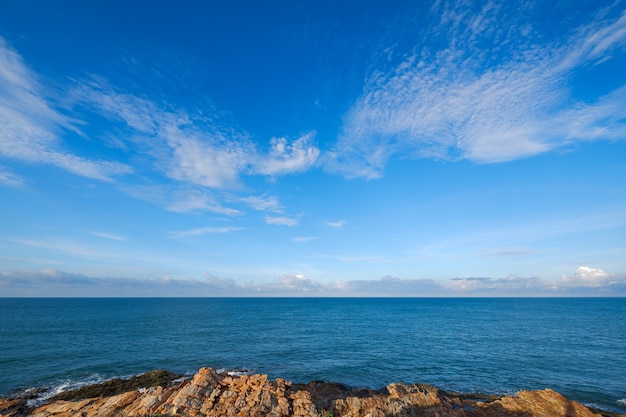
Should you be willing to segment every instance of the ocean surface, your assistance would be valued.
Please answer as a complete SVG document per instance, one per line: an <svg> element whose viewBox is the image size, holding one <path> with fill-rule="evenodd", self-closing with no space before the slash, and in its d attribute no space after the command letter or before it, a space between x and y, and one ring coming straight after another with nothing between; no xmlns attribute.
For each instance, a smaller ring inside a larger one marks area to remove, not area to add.
<svg viewBox="0 0 626 417"><path fill-rule="evenodd" d="M159 368L190 375L204 365L220 369L242 369L299 382L318 380L332 381L354 386L379 388L391 382L428 383L446 390L487 393L514 393L522 389L540 389L548 387L584 404L626 413L626 298L517 299L321 298L80 299L0 299L0 397L26 389L45 387L48 395L66 389L115 377L126 377Z"/></svg>

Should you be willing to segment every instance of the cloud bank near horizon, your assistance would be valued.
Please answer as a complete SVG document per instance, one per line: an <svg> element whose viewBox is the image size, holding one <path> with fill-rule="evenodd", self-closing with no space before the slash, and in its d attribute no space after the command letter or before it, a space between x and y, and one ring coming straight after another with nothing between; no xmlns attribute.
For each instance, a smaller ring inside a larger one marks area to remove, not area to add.
<svg viewBox="0 0 626 417"><path fill-rule="evenodd" d="M426 297L541 297L582 296L626 297L626 274L608 273L599 268L580 266L572 275L564 275L552 281L536 277L520 277L512 274L502 278L477 277L455 278L447 280L421 279L404 279L388 276L375 280L355 280L328 282L317 281L303 274L285 275L271 282L242 282L227 278L219 278L207 275L202 279L175 279L167 276L152 280L118 277L97 277L54 269L46 269L34 271L0 271L0 288L3 296L12 297L261 297Z"/></svg>

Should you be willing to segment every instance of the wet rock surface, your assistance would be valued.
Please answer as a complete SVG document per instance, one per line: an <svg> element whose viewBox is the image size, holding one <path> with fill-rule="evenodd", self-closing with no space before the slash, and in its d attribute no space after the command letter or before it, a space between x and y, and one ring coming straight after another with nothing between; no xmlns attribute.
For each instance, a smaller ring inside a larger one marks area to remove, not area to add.
<svg viewBox="0 0 626 417"><path fill-rule="evenodd" d="M499 416L522 417L590 417L611 414L594 411L549 389L534 391L521 391L515 396L488 396L448 393L426 384L391 384L381 390L355 389L340 384L317 381L306 384L295 384L283 379L270 380L267 375L232 375L217 372L210 368L202 368L193 378L179 379L177 375L162 371L155 371L127 380L115 380L65 393L37 407L28 407L26 398L0 399L0 417L80 417L185 416L242 416L250 417L273 416L303 416L398 417L433 416L492 417Z"/></svg>
<svg viewBox="0 0 626 417"><path fill-rule="evenodd" d="M167 387L171 385L175 379L179 378L182 376L163 370L154 370L141 375L135 376L128 379L113 379L99 384L95 384L68 391L62 392L52 397L49 401L64 400L75 400L88 398L113 396L141 388L145 388L157 386L163 386Z"/></svg>

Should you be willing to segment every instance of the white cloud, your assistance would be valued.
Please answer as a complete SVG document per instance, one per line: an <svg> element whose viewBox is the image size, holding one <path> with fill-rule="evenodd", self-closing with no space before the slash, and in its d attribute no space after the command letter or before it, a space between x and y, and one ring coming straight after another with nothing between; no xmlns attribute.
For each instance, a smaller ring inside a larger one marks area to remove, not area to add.
<svg viewBox="0 0 626 417"><path fill-rule="evenodd" d="M434 51L424 45L416 47L417 52L407 57L391 71L374 71L365 84L363 93L345 117L342 132L335 148L325 156L327 167L348 177L376 178L381 176L385 165L392 156L451 160L466 159L481 163L503 162L547 152L575 142L598 139L623 139L626 135L626 86L622 86L595 100L575 102L568 88L568 81L576 69L603 59L610 59L611 52L626 45L626 11L615 21L599 21L582 28L564 42L547 43L527 27L528 36L520 36L520 22L511 20L500 8L489 2L478 12L472 12L462 3L451 5L440 1L433 9L442 16L441 23L422 34L430 42L444 46ZM537 42L542 42L545 47L537 48Z"/></svg>
<svg viewBox="0 0 626 417"><path fill-rule="evenodd" d="M173 156L169 164L167 175L176 180L213 188L239 188L239 175L244 168L249 157L246 149L239 144L232 143L228 144L215 144L221 139L204 134L200 137L189 137L177 127L173 127L167 131L167 143L171 148Z"/></svg>
<svg viewBox="0 0 626 417"><path fill-rule="evenodd" d="M128 240L124 237L120 235L112 233L107 232L95 231L87 231L89 232L85 232L90 235L107 239L112 240L121 241L125 241Z"/></svg>
<svg viewBox="0 0 626 417"><path fill-rule="evenodd" d="M207 234L222 234L243 230L243 228L239 227L205 227L201 228L197 228L185 231L171 232L169 236L173 239L177 239L191 236L195 236Z"/></svg>
<svg viewBox="0 0 626 417"><path fill-rule="evenodd" d="M580 36L576 39L578 41L561 62L561 66L565 68L570 68L588 61L600 61L605 59L610 54L612 50L626 47L626 12L623 12L620 18L616 21L609 24L601 24L591 25L587 28L583 28Z"/></svg>
<svg viewBox="0 0 626 417"><path fill-rule="evenodd" d="M136 170L143 174L156 172L179 183L170 189L188 189L192 191L160 190L156 196L150 196L149 186L121 186L128 192L145 200L157 202L168 210L176 212L207 211L233 216L243 214L240 210L222 206L218 200L221 196L200 190L237 190L243 188L242 175L276 176L302 172L311 168L321 152L313 143L315 134L309 133L291 142L284 138L273 138L268 153L261 153L245 131L232 128L222 121L216 112L187 111L128 93L95 75L87 79L73 80L71 87L54 95L62 97L63 111L73 114L71 118L55 107L47 96L48 91L38 79L38 75L27 66L21 56L0 39L0 156L29 163L53 165L82 176L110 182L115 176L132 173ZM103 145L132 156L133 167L117 161L92 160L63 149L66 135L74 135L85 140L101 140ZM260 211L282 212L282 208L276 197L256 196L239 200ZM8 170L0 169L0 183L12 186L21 186L25 180ZM98 126L98 137L88 138L84 131L90 131L89 119L93 116L107 119L112 123Z"/></svg>
<svg viewBox="0 0 626 417"><path fill-rule="evenodd" d="M472 277L466 278L458 278L447 281L443 283L443 287L457 294L486 294L501 295L506 294L523 296L544 295L548 295L551 291L549 283L542 279L535 277L525 278L527 277L521 277L511 274L504 278L476 278Z"/></svg>
<svg viewBox="0 0 626 417"><path fill-rule="evenodd" d="M279 213L282 212L283 209L277 197L273 196L251 196L242 198L240 200L247 204L254 209L260 211L267 211Z"/></svg>
<svg viewBox="0 0 626 417"><path fill-rule="evenodd" d="M97 277L63 271L55 269L46 269L34 271L0 271L0 287L10 295L57 297L75 297L90 296L95 297L118 296L190 296L197 295L199 290L209 294L219 291L219 287L215 286L208 282L179 279L175 280L164 277L162 279L144 280L122 277Z"/></svg>
<svg viewBox="0 0 626 417"><path fill-rule="evenodd" d="M165 208L169 211L183 213L197 211L207 211L215 213L222 214L229 216L237 216L243 214L240 210L224 207L219 204L213 199L207 196L196 195L192 194L187 196L179 196L179 199L168 202Z"/></svg>
<svg viewBox="0 0 626 417"><path fill-rule="evenodd" d="M64 93L64 101L74 115L88 110L115 122L121 122L126 126L116 134L100 128L100 134L107 143L116 143L115 148L134 151L138 155L145 155L150 158L154 167L176 181L219 189L239 188L241 173L274 176L305 171L311 167L319 155L319 149L312 145L314 134L308 134L290 143L284 138L272 138L269 155L258 153L245 132L238 132L219 123L217 117L185 112L178 109L166 109L146 99L120 91L102 79L95 76L88 80L76 81L76 86ZM19 54L12 49L0 37L0 124L2 128L0 135L0 155L25 162L50 164L85 177L108 181L114 176L133 172L130 166L117 162L90 160L63 150L62 136L70 132L81 136L85 135L75 126L85 123L67 117L51 106L35 73L28 68Z"/></svg>
<svg viewBox="0 0 626 417"><path fill-rule="evenodd" d="M132 169L127 165L117 162L86 159L63 149L60 135L65 132L80 133L74 125L74 121L53 108L44 94L44 88L37 79L36 74L28 68L19 54L8 46L0 36L0 127L0 154L8 158L30 163L53 165L78 175L99 180L110 181L113 176L131 173Z"/></svg>
<svg viewBox="0 0 626 417"><path fill-rule="evenodd" d="M126 146L131 145L140 153L144 153L151 157L152 166L173 180L218 189L229 188L236 188L240 186L240 174L246 167L253 151L253 147L245 134L226 129L211 118L174 109L167 110L145 99L118 90L99 79L92 79L81 84L72 91L71 96L76 103L109 119L123 122L127 126L122 144Z"/></svg>
<svg viewBox="0 0 626 417"><path fill-rule="evenodd" d="M309 133L290 143L284 138L272 138L270 151L268 156L260 156L255 165L256 172L271 176L302 172L308 170L316 161L321 151L312 144L314 137L314 133Z"/></svg>
<svg viewBox="0 0 626 417"><path fill-rule="evenodd" d="M295 237L291 240L297 243L305 243L321 239L320 237L308 236L298 236L300 237Z"/></svg>
<svg viewBox="0 0 626 417"><path fill-rule="evenodd" d="M266 224L278 225L291 226L291 227L296 226L299 224L299 219L297 218L282 216L265 216L265 220Z"/></svg>
<svg viewBox="0 0 626 417"><path fill-rule="evenodd" d="M58 238L22 239L10 239L12 243L28 247L46 249L54 252L67 254L75 256L87 258L92 260L99 259L110 260L131 257L127 254L119 253L87 246L82 242Z"/></svg>
<svg viewBox="0 0 626 417"><path fill-rule="evenodd" d="M105 80L100 77L94 76L89 80L85 80L78 86L72 89L70 93L70 97L73 102L78 103L99 109L101 115L105 117L122 121L134 130L142 134L152 136L157 133L161 123L163 122L162 118L163 112L153 103L148 100L129 94L114 92L114 88L108 84Z"/></svg>
<svg viewBox="0 0 626 417"><path fill-rule="evenodd" d="M184 279L165 276L160 279L147 280L119 277L95 277L53 269L18 271L0 271L0 285L7 296L87 296L91 295L104 296L320 296L433 296L437 297L446 296L569 296L573 295L594 296L626 296L626 275L607 274L597 268L580 267L572 277L564 277L554 282L535 277L527 278L511 275L504 278L460 278L448 280L416 279L403 279L391 276L384 276L379 279L324 282L316 280L303 274L285 274L270 282L242 282L229 278L219 278L207 275L202 279Z"/></svg>
<svg viewBox="0 0 626 417"><path fill-rule="evenodd" d="M26 180L20 176L1 166L0 167L0 183L13 187L20 187L24 185Z"/></svg>
<svg viewBox="0 0 626 417"><path fill-rule="evenodd" d="M179 109L164 108L142 98L119 91L102 80L93 78L78 87L70 94L75 102L110 119L123 122L128 130L124 139L107 137L106 141L116 143L117 148L130 145L151 156L153 166L170 178L183 183L193 184L216 189L241 189L241 175L246 174L274 176L302 172L311 168L319 156L320 150L313 145L314 133L307 134L290 143L284 138L271 138L271 147L268 154L261 154L245 131L238 131L228 127L215 116L183 111Z"/></svg>
<svg viewBox="0 0 626 417"><path fill-rule="evenodd" d="M536 277L520 277L512 274L504 278L458 278L443 282L445 288L461 295L484 294L520 296L581 295L613 295L624 296L626 292L626 274L609 274L601 269L583 266L577 268L574 274L570 276L564 275L555 281L551 281Z"/></svg>
<svg viewBox="0 0 626 417"><path fill-rule="evenodd" d="M341 293L359 296L389 296L393 297L414 296L439 296L450 295L450 293L443 289L438 281L429 279L402 279L390 276L384 276L377 280L355 280L343 282L339 288Z"/></svg>
<svg viewBox="0 0 626 417"><path fill-rule="evenodd" d="M335 221L327 221L326 224L327 225L332 228L339 229L343 228L345 226L346 222L346 220L339 220Z"/></svg>
<svg viewBox="0 0 626 417"><path fill-rule="evenodd" d="M166 207L168 211L183 213L190 212L198 210L200 211L209 210L214 204L213 199L206 195L199 193L192 193L188 195L181 196L177 199L168 203Z"/></svg>
<svg viewBox="0 0 626 417"><path fill-rule="evenodd" d="M136 185L134 186L126 186L120 187L123 191L138 199L146 201L164 207L166 210L178 213L199 212L209 212L231 216L239 216L244 214L242 211L221 205L218 200L213 194L212 191L205 188L199 188L181 187L158 185Z"/></svg>
<svg viewBox="0 0 626 417"><path fill-rule="evenodd" d="M603 287L611 284L612 283L620 281L619 277L612 276L601 269L585 266L581 266L576 269L574 274L570 276L563 276L558 280L556 282L556 286L561 288L582 287ZM624 281L623 276L621 281Z"/></svg>
<svg viewBox="0 0 626 417"><path fill-rule="evenodd" d="M300 293L318 292L326 290L330 287L334 287L334 285L321 283L310 278L302 274L297 274L293 275L283 275L279 280L279 284L274 287L282 291L286 291Z"/></svg>

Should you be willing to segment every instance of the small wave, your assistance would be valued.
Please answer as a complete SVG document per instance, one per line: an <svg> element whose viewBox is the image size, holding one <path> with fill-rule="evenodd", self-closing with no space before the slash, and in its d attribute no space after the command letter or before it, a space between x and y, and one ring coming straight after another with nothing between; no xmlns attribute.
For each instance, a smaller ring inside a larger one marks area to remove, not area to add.
<svg viewBox="0 0 626 417"><path fill-rule="evenodd" d="M617 404L619 404L621 406L625 406L626 408L626 398L621 399L617 400Z"/></svg>
<svg viewBox="0 0 626 417"><path fill-rule="evenodd" d="M69 379L59 381L47 387L39 388L32 388L24 391L33 391L36 395L26 401L29 406L36 406L63 392L77 389L86 386L104 382L107 379L98 374L93 374L88 377L77 381Z"/></svg>
<svg viewBox="0 0 626 417"><path fill-rule="evenodd" d="M227 374L231 376L241 376L250 374L250 371L246 370L231 370L233 371L228 371Z"/></svg>
<svg viewBox="0 0 626 417"><path fill-rule="evenodd" d="M47 392L49 388L43 387L32 387L30 388L21 389L11 392L7 393L6 396L10 398L17 398L29 400L39 397L41 394Z"/></svg>
<svg viewBox="0 0 626 417"><path fill-rule="evenodd" d="M248 375L253 372L252 371L247 369L232 369L220 368L215 371L219 374L224 374L224 373L230 376L239 376Z"/></svg>

